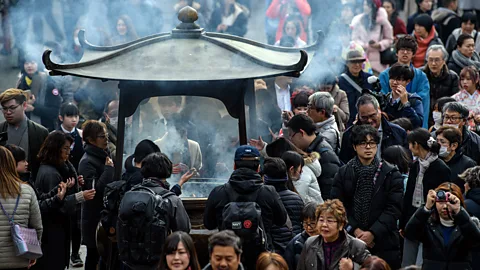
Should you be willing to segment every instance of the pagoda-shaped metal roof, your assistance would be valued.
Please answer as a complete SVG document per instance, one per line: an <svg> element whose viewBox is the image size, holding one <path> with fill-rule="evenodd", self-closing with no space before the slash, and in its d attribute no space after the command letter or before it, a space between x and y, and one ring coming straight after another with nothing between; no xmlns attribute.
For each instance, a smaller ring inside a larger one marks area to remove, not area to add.
<svg viewBox="0 0 480 270"><path fill-rule="evenodd" d="M282 75L297 76L304 70L308 62L308 55L306 51L297 49L276 47L267 45L232 35L206 32L194 23L199 18L196 10L190 7L185 7L180 12L178 17L182 23L169 33L158 34L142 38L132 42L116 46L104 47L95 46L86 41L84 30L79 33L80 42L84 50L84 55L78 63L64 64L55 63L50 59L51 50L44 51L43 61L47 69L51 71L51 75L70 75L107 80L130 81L208 81L245 79L269 77Z"/></svg>

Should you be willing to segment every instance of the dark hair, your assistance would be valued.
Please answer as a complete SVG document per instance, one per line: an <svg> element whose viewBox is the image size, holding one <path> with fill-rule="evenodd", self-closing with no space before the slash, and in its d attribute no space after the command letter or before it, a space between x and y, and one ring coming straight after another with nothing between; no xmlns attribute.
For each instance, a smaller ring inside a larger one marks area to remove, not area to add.
<svg viewBox="0 0 480 270"><path fill-rule="evenodd" d="M272 179L287 179L287 168L285 163L282 159L278 158L267 157L264 161L262 173Z"/></svg>
<svg viewBox="0 0 480 270"><path fill-rule="evenodd" d="M461 80L466 78L467 73L469 76L476 88L477 89L479 85L479 82L478 82L480 75L478 69L474 66L465 66L461 71L459 75L459 81L458 79L459 88L462 89Z"/></svg>
<svg viewBox="0 0 480 270"><path fill-rule="evenodd" d="M395 124L401 127L406 131L410 131L413 130L413 125L409 119L405 117L401 117L401 118L394 119L391 123Z"/></svg>
<svg viewBox="0 0 480 270"><path fill-rule="evenodd" d="M442 6L446 8L447 7L453 2L457 1L459 0L441 0L443 1Z"/></svg>
<svg viewBox="0 0 480 270"><path fill-rule="evenodd" d="M356 107L359 112L359 110L360 106L371 104L372 104L375 110L376 110L380 109L380 105L377 99L373 95L367 94L362 94L358 99L356 103Z"/></svg>
<svg viewBox="0 0 480 270"><path fill-rule="evenodd" d="M286 27L287 23L292 22L294 25L296 29L296 35L297 37L300 36L302 30L301 28L300 21L295 17L290 17L292 16L288 17L287 18L284 23L283 28L283 36L286 36ZM295 45L295 42L294 43Z"/></svg>
<svg viewBox="0 0 480 270"><path fill-rule="evenodd" d="M127 15L124 14L124 15L119 16L116 21L115 26L117 25L119 20L123 20L127 28L127 32L126 35L130 41L132 41L138 39L138 36L134 27L134 25L131 18Z"/></svg>
<svg viewBox="0 0 480 270"><path fill-rule="evenodd" d="M299 166L303 167L305 164L304 158L297 152L295 151L287 151L282 154L281 158L284 162L286 166L287 173L290 168L298 168ZM298 194L298 192L295 187L293 183L293 181L289 176L286 185L288 189Z"/></svg>
<svg viewBox="0 0 480 270"><path fill-rule="evenodd" d="M471 168L466 169L463 173L458 176L467 183L468 183L470 188L475 188L480 187L480 166L476 166Z"/></svg>
<svg viewBox="0 0 480 270"><path fill-rule="evenodd" d="M242 254L242 247L241 240L233 231L229 230L223 230L221 231L216 233L209 237L209 245L208 243L209 254L211 257L214 247L216 246L229 247L233 247L237 256L241 254Z"/></svg>
<svg viewBox="0 0 480 270"><path fill-rule="evenodd" d="M201 270L200 263L199 265L197 253L195 247L194 242L189 234L182 231L176 231L169 235L166 239L165 243L163 247L159 265L158 270L165 270L169 269L166 259L167 255L175 253L177 251L178 245L181 242L184 246L190 258L190 263L189 261L188 269L193 270Z"/></svg>
<svg viewBox="0 0 480 270"><path fill-rule="evenodd" d="M290 141L284 138L278 138L278 139L274 141L266 146L266 152L269 157L276 157L280 158L285 152L289 151L293 151L298 153L303 156L309 155L297 147Z"/></svg>
<svg viewBox="0 0 480 270"><path fill-rule="evenodd" d="M325 75L324 73L322 77L319 81L319 84L322 85L331 85L335 86L337 83L337 79L336 75L331 72L327 72Z"/></svg>
<svg viewBox="0 0 480 270"><path fill-rule="evenodd" d="M173 165L169 158L163 153L156 152L149 155L143 159L141 167L141 173L143 177L147 179L149 178L153 178L166 179L170 177L172 173L172 169Z"/></svg>
<svg viewBox="0 0 480 270"><path fill-rule="evenodd" d="M95 120L87 120L82 126L83 134L82 132L83 141L88 144L90 144L89 139L92 140L96 140L99 134L105 132L106 132L107 129L105 124L99 121Z"/></svg>
<svg viewBox="0 0 480 270"><path fill-rule="evenodd" d="M392 8L394 11L389 19L390 22L393 28L395 28L397 18L399 14L396 8L397 5L395 0L384 0L383 3L390 3L392 6Z"/></svg>
<svg viewBox="0 0 480 270"><path fill-rule="evenodd" d="M448 96L446 97L442 97L438 99L437 100L436 102L438 111L442 112L445 104L451 102L455 102L457 101L453 98Z"/></svg>
<svg viewBox="0 0 480 270"><path fill-rule="evenodd" d="M74 103L68 102L69 103L64 103L60 108L60 110L59 115L63 117L68 116L77 116L80 114L78 108Z"/></svg>
<svg viewBox="0 0 480 270"><path fill-rule="evenodd" d="M389 70L389 79L393 79L400 80L409 81L413 80L414 76L414 72L412 68L408 65L404 65L399 63L394 63Z"/></svg>
<svg viewBox="0 0 480 270"><path fill-rule="evenodd" d="M279 42L279 46L284 47L288 47L292 48L295 47L295 39L292 37L287 35L283 35Z"/></svg>
<svg viewBox="0 0 480 270"><path fill-rule="evenodd" d="M467 106L462 103L456 101L454 102L449 102L445 104L444 104L442 112L444 115L446 111L450 111L459 113L465 120L468 118L469 114L469 110Z"/></svg>
<svg viewBox="0 0 480 270"><path fill-rule="evenodd" d="M301 214L302 220L307 219L315 220L316 218L316 210L319 204L313 201L311 201L305 204Z"/></svg>
<svg viewBox="0 0 480 270"><path fill-rule="evenodd" d="M361 143L366 141L368 135L370 135L374 141L378 144L380 141L380 137L378 133L378 130L373 127L370 125L365 124L363 125L356 125L352 128L352 132L350 138L351 141L353 145L358 145Z"/></svg>
<svg viewBox="0 0 480 270"><path fill-rule="evenodd" d="M378 9L376 5L373 0L366 0L370 6L371 10L369 15L368 13L367 16L363 16L362 21L362 23L365 28L366 29L373 30L375 27L377 23L376 21Z"/></svg>
<svg viewBox="0 0 480 270"><path fill-rule="evenodd" d="M409 35L406 35L406 36L399 38L395 46L397 52L398 52L402 49L412 49L414 56L418 48L418 44L413 36Z"/></svg>
<svg viewBox="0 0 480 270"><path fill-rule="evenodd" d="M410 155L407 149L400 145L392 145L384 150L382 153L382 158L389 163L390 163L397 166L401 174L407 174L409 171L409 166L412 161L410 157Z"/></svg>
<svg viewBox="0 0 480 270"><path fill-rule="evenodd" d="M236 169L243 168L251 169L252 170L257 171L260 165L260 161L258 160L240 160L234 162Z"/></svg>
<svg viewBox="0 0 480 270"><path fill-rule="evenodd" d="M379 257L375 256L371 256L367 258L362 265L361 270L391 270L391 267L388 265L389 264Z"/></svg>
<svg viewBox="0 0 480 270"><path fill-rule="evenodd" d="M47 137L43 143L37 157L42 164L46 164L50 165L57 166L61 165L64 161L61 159L61 155L62 149L65 143L68 142L71 144L75 141L70 135L65 133L61 131L52 131Z"/></svg>
<svg viewBox="0 0 480 270"><path fill-rule="evenodd" d="M475 14L472 12L464 12L461 18L461 23L466 23L470 21L470 22L476 26L477 24L477 19L476 14Z"/></svg>
<svg viewBox="0 0 480 270"><path fill-rule="evenodd" d="M135 149L134 155L135 162L140 163L141 163L143 159L147 156L152 153L159 152L161 152L160 148L153 141L146 139L138 143Z"/></svg>
<svg viewBox="0 0 480 270"><path fill-rule="evenodd" d="M300 107L307 107L308 105L309 99L309 95L308 93L304 91L299 91L301 92L295 92L292 94L292 98L291 103L293 109Z"/></svg>
<svg viewBox="0 0 480 270"><path fill-rule="evenodd" d="M298 114L291 118L289 122L286 125L286 127L292 129L292 131L297 132L301 130L305 131L307 135L311 136L315 134L316 130L316 126L312 119L306 115L302 114Z"/></svg>
<svg viewBox="0 0 480 270"><path fill-rule="evenodd" d="M449 192L457 197L460 201L460 205L464 208L466 208L465 206L464 195L463 197L462 191L459 186L453 183L449 182L445 182L441 184L436 188L435 187L435 192L442 190L446 192ZM439 220L439 214L436 207L433 207L433 210L431 215L431 219L434 221L438 222Z"/></svg>
<svg viewBox="0 0 480 270"><path fill-rule="evenodd" d="M424 149L437 155L439 154L440 146L435 139L432 138L430 133L426 129L422 128L416 128L407 135L407 141L412 144L416 143L422 147ZM427 142L431 139L432 139L430 143L432 144L429 147L429 142Z"/></svg>
<svg viewBox="0 0 480 270"><path fill-rule="evenodd" d="M5 145L5 148L9 150L12 154L18 166L18 163L27 159L26 154L26 153L23 148L13 144L7 144L9 145Z"/></svg>
<svg viewBox="0 0 480 270"><path fill-rule="evenodd" d="M462 34L458 37L457 42L457 47L462 47L464 42L467 40L471 39L475 41L473 37L471 35L467 34Z"/></svg>
<svg viewBox="0 0 480 270"><path fill-rule="evenodd" d="M448 126L442 126L437 130L435 131L437 138L440 134L441 135L447 139L449 141L450 145L454 143L458 143L458 146L460 146L462 142L462 135L461 131L457 128Z"/></svg>

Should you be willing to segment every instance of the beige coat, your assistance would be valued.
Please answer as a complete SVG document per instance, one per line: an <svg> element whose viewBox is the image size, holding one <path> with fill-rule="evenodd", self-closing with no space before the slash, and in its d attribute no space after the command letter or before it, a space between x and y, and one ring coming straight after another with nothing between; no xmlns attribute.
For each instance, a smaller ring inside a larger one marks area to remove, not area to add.
<svg viewBox="0 0 480 270"><path fill-rule="evenodd" d="M334 89L330 92L330 93L334 99L335 103L335 104L338 108L337 112L335 113L334 114L337 125L340 132L344 131L350 115L348 99L345 91L339 89L338 85L335 85Z"/></svg>
<svg viewBox="0 0 480 270"><path fill-rule="evenodd" d="M38 240L41 241L42 233L43 229L41 215L36 195L33 189L27 184L21 184L21 194L18 207L14 218L14 222L24 227L32 228L36 229ZM26 268L29 264L29 260L22 258L16 256L11 236L9 221L2 211L0 211L0 269L21 268ZM16 198L9 198L6 200L0 196L0 201L8 215L11 215L15 207Z"/></svg>

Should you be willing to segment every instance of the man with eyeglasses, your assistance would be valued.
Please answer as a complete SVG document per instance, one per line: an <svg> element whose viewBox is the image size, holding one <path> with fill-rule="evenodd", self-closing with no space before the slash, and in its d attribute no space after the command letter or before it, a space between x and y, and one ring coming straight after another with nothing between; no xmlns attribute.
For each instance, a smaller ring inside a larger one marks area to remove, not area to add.
<svg viewBox="0 0 480 270"><path fill-rule="evenodd" d="M449 69L446 63L448 59L449 55L446 50L442 45L433 45L428 48L426 55L427 59L427 65L421 69L427 76L430 87L430 112L434 112L434 106L439 98L445 97L449 97L455 94L459 91L458 76L455 72ZM430 127L434 124L432 113L428 115ZM423 116L427 118L427 115Z"/></svg>
<svg viewBox="0 0 480 270"><path fill-rule="evenodd" d="M378 100L373 95L366 94L361 96L357 102L356 106L358 110L358 120L355 125L347 129L343 135L342 140L342 144L339 157L342 162L346 163L355 156L354 148L350 142L353 128L357 125L368 124L378 130L380 138L378 149L380 150L375 153L380 158L383 150L393 145L401 145L408 149L408 144L406 138L407 135L405 130L399 126L388 121L382 114Z"/></svg>
<svg viewBox="0 0 480 270"><path fill-rule="evenodd" d="M27 102L27 96L24 91L17 89L9 89L0 94L0 103L3 115L6 121L0 123L0 133L6 133L8 137L6 144L13 144L23 148L26 152L27 160L31 169L31 179L35 180L40 165L38 160L37 155L40 150L41 146L48 135L48 130L44 127L28 119L25 114L28 105Z"/></svg>
<svg viewBox="0 0 480 270"><path fill-rule="evenodd" d="M398 60L398 63L411 66L414 72L414 76L410 83L406 85L406 89L408 93L416 93L422 98L424 115L430 115L430 85L426 75L422 70L413 67L412 60L417 50L418 45L415 39L411 36L407 35L407 36L400 38L399 39L396 44L396 48ZM385 94L392 92L389 82L389 73L390 67L381 73L379 77L382 89L381 92ZM422 127L428 128L428 117L424 117Z"/></svg>
<svg viewBox="0 0 480 270"><path fill-rule="evenodd" d="M363 71L363 64L366 60L366 59L361 52L354 50L347 52L346 63L347 69L345 73L341 74L338 85L340 89L346 92L348 100L349 108L350 115L347 123L347 127L351 126L355 120L357 112L355 105L358 99L362 94L362 89L368 89L372 90L373 86L368 83L368 78L373 75Z"/></svg>
<svg viewBox="0 0 480 270"><path fill-rule="evenodd" d="M469 114L469 110L464 104L457 102L449 102L444 105L443 110L443 125L458 128L462 134L463 141L458 147L462 153L477 162L477 164L480 164L480 136L473 132L469 131L466 124L468 119ZM432 134L435 136L435 132Z"/></svg>
<svg viewBox="0 0 480 270"><path fill-rule="evenodd" d="M382 258L394 269L400 268L400 240L397 225L401 213L404 185L402 176L397 167L386 162L379 158L376 153L380 150L379 144L381 140L377 129L371 125L355 125L351 131L351 141L344 141L344 144L350 144L356 154L346 165L341 167L335 177L332 192L332 198L341 200L346 209L348 222L344 227L347 232L366 243L371 253Z"/></svg>

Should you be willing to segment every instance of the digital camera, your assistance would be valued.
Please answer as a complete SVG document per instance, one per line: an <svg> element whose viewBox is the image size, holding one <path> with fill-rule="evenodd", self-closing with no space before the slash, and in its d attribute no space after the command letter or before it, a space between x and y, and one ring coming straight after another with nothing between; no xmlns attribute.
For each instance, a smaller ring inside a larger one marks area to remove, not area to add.
<svg viewBox="0 0 480 270"><path fill-rule="evenodd" d="M449 200L449 196L450 194L442 190L438 190L440 191L437 191L436 196L436 201L439 202L448 202Z"/></svg>

